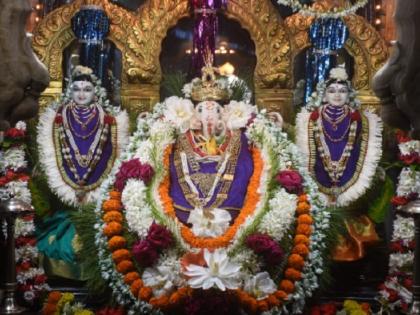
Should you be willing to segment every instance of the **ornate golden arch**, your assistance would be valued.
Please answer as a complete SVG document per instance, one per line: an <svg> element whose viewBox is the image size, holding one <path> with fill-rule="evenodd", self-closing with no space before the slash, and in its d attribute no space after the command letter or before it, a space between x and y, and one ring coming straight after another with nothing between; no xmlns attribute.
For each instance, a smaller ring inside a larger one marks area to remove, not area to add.
<svg viewBox="0 0 420 315"><path fill-rule="evenodd" d="M109 39L121 50L123 68L121 92L123 106L134 111L148 110L159 98L159 86L161 79L159 59L161 44L169 29L175 25L178 20L190 14L189 0L147 0L137 12L130 12L105 0L77 0L72 3L59 8L51 13L40 23L35 32L33 43L34 49L50 71L51 83L42 99L42 103L47 103L61 94L62 70L62 53L75 39L70 27L71 18L83 4L93 4L102 5L111 23ZM257 63L254 75L257 104L271 109L280 110L286 117L290 115L292 91L294 83L293 74L293 61L297 53L309 45L307 31L312 20L295 14L283 22L277 11L270 1L254 0L230 0L225 14L230 18L237 20L249 33L256 46ZM346 48L356 61L355 78L355 86L370 93L369 83L373 74L386 59L387 55L385 43L367 22L356 16L345 18L352 37L346 44Z"/></svg>

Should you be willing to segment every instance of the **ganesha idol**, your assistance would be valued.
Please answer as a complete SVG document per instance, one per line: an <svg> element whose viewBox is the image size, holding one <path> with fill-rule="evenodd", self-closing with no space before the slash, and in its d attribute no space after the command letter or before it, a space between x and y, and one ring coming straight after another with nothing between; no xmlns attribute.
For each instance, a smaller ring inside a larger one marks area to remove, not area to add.
<svg viewBox="0 0 420 315"><path fill-rule="evenodd" d="M196 80L191 95L196 104L187 98L171 97L155 106L153 112L139 118L137 129L117 169L102 186L103 194L95 211L97 220L94 226L99 268L117 300L133 313L153 313L165 312L169 314L204 314L211 309L219 314L270 313L277 314L288 308L289 312L299 313L303 308L305 299L317 288L319 275L323 272L324 258L322 254L329 225L329 212L323 211L324 201L303 165L295 145L289 141L279 125L278 115L271 115L244 101L231 101L224 107L217 101L226 93L216 81L206 86ZM278 117L274 122L270 117Z"/></svg>

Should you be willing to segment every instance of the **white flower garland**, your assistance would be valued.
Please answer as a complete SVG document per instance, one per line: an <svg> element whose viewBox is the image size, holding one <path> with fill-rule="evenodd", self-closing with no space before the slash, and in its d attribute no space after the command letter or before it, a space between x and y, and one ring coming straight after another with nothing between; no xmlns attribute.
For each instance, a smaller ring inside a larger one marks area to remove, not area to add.
<svg viewBox="0 0 420 315"><path fill-rule="evenodd" d="M293 11L297 11L301 14L307 16L312 16L318 18L337 18L346 16L355 12L359 9L363 7L367 4L368 0L357 0L351 7L347 8L335 8L331 11L321 11L314 8L312 6L304 5L298 0L277 0L277 3L291 7Z"/></svg>

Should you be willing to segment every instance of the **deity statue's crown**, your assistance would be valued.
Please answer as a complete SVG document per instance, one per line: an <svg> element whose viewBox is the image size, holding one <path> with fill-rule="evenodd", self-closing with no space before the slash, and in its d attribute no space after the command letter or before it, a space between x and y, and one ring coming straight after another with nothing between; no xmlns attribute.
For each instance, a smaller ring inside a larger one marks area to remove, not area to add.
<svg viewBox="0 0 420 315"><path fill-rule="evenodd" d="M201 68L202 75L201 80L197 79L193 80L192 84L191 95L192 100L197 101L203 101L210 100L214 101L227 100L229 99L229 91L227 85L223 86L216 78L216 74L219 70L212 66L213 62L213 58L212 54L208 52L205 59L205 65Z"/></svg>

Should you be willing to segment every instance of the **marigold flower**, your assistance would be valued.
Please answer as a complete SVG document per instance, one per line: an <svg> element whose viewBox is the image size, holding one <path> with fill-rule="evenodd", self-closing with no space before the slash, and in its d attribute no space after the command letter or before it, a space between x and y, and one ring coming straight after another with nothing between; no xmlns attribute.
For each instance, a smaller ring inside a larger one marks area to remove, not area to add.
<svg viewBox="0 0 420 315"><path fill-rule="evenodd" d="M172 305L178 304L182 297L181 296L178 292L178 291L172 293L169 299L169 303Z"/></svg>
<svg viewBox="0 0 420 315"><path fill-rule="evenodd" d="M303 234L307 236L309 236L311 234L312 230L311 225L305 224L298 224L297 228L296 229L296 234Z"/></svg>
<svg viewBox="0 0 420 315"><path fill-rule="evenodd" d="M119 263L118 264L116 268L118 272L125 274L128 272L133 270L134 269L134 265L132 261L128 260L124 260Z"/></svg>
<svg viewBox="0 0 420 315"><path fill-rule="evenodd" d="M168 296L164 295L163 295L159 297L154 297L149 300L149 303L155 307L158 308L166 308L168 305L169 300Z"/></svg>
<svg viewBox="0 0 420 315"><path fill-rule="evenodd" d="M298 201L301 202L307 202L308 200L308 195L306 194L300 194L298 197Z"/></svg>
<svg viewBox="0 0 420 315"><path fill-rule="evenodd" d="M291 280L295 281L300 280L302 276L300 271L297 270L293 268L287 268L285 272L285 277Z"/></svg>
<svg viewBox="0 0 420 315"><path fill-rule="evenodd" d="M139 292L139 298L144 301L149 301L151 297L153 292L151 288L149 287L142 287Z"/></svg>
<svg viewBox="0 0 420 315"><path fill-rule="evenodd" d="M108 242L108 246L111 251L113 251L117 249L122 248L126 246L126 241L124 237L116 235L116 236L111 237L109 241Z"/></svg>
<svg viewBox="0 0 420 315"><path fill-rule="evenodd" d="M131 253L126 249L118 249L112 253L112 258L116 264L117 264L123 260L129 260L131 257Z"/></svg>
<svg viewBox="0 0 420 315"><path fill-rule="evenodd" d="M121 200L121 197L122 193L118 191L114 190L109 192L110 199L119 200Z"/></svg>
<svg viewBox="0 0 420 315"><path fill-rule="evenodd" d="M55 303L51 304L53 303L48 303L44 305L42 312L43 315L52 315L56 312L57 308L56 304Z"/></svg>
<svg viewBox="0 0 420 315"><path fill-rule="evenodd" d="M114 211L118 211L122 208L122 204L120 200L110 199L108 199L103 203L102 208L104 212Z"/></svg>
<svg viewBox="0 0 420 315"><path fill-rule="evenodd" d="M292 251L292 253L294 253L298 254L302 256L307 256L309 253L309 248L304 244L298 244L296 245L295 245Z"/></svg>
<svg viewBox="0 0 420 315"><path fill-rule="evenodd" d="M302 270L302 269L304 265L304 260L300 255L296 254L291 254L288 259L289 266L290 266L298 270Z"/></svg>
<svg viewBox="0 0 420 315"><path fill-rule="evenodd" d="M301 214L305 214L309 213L310 208L310 204L306 202L298 202L297 208L296 211L299 215Z"/></svg>
<svg viewBox="0 0 420 315"><path fill-rule="evenodd" d="M295 287L293 282L289 280L282 280L280 283L280 289L282 289L284 293L291 293L294 291ZM283 292L281 291L277 291L276 293L276 297L284 299L280 296L283 296L283 294L278 292ZM287 294L286 295L287 298Z"/></svg>
<svg viewBox="0 0 420 315"><path fill-rule="evenodd" d="M279 290L274 293L276 297L282 301L286 300L288 296L288 295L285 291L281 290ZM290 288L292 289L291 292L293 292L294 288L294 284L288 280L284 280L281 282L286 281L291 284L292 287Z"/></svg>
<svg viewBox="0 0 420 315"><path fill-rule="evenodd" d="M280 305L280 301L279 300L274 294L271 294L265 299L271 308L272 307L278 306Z"/></svg>
<svg viewBox="0 0 420 315"><path fill-rule="evenodd" d="M114 221L119 222L117 223L122 223L123 221L123 217L121 213L122 212L116 211L110 211L106 213L105 214L103 217L104 222L108 223Z"/></svg>
<svg viewBox="0 0 420 315"><path fill-rule="evenodd" d="M268 311L269 310L269 306L266 300L264 299L265 300L261 300L257 301L259 311L262 312Z"/></svg>
<svg viewBox="0 0 420 315"><path fill-rule="evenodd" d="M136 280L140 278L140 274L139 276L138 272L134 271L132 272L128 272L124 277L124 282L129 285L135 281Z"/></svg>
<svg viewBox="0 0 420 315"><path fill-rule="evenodd" d="M310 241L308 237L302 234L297 234L294 239L294 243L295 245L299 244L303 244L309 246Z"/></svg>
<svg viewBox="0 0 420 315"><path fill-rule="evenodd" d="M57 303L61 298L62 297L62 293L58 291L53 291L51 292L50 292L48 296L47 303L54 304L52 303Z"/></svg>
<svg viewBox="0 0 420 315"><path fill-rule="evenodd" d="M103 231L106 236L109 237L120 234L122 231L122 226L120 223L113 221L107 224L106 225Z"/></svg>
<svg viewBox="0 0 420 315"><path fill-rule="evenodd" d="M132 284L131 283L130 289L133 295L137 296L138 293L140 289L143 285L143 281L140 279L135 280Z"/></svg>
<svg viewBox="0 0 420 315"><path fill-rule="evenodd" d="M313 220L311 216L307 214L301 214L303 215L299 215L298 219L298 223L301 224L306 224L311 225L313 222Z"/></svg>

